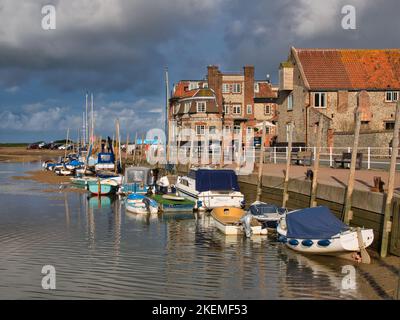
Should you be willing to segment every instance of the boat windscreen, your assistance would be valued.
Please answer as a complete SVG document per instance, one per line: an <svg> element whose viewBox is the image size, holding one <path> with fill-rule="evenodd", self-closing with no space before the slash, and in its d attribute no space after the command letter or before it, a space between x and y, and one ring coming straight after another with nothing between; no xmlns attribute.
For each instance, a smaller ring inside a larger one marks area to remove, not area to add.
<svg viewBox="0 0 400 320"><path fill-rule="evenodd" d="M125 175L126 181L124 182L129 183L146 183L146 172L143 170L130 170L126 172L126 177Z"/></svg>
<svg viewBox="0 0 400 320"><path fill-rule="evenodd" d="M240 190L235 172L232 170L218 170L200 169L196 171L196 189L198 192L211 191L240 191Z"/></svg>
<svg viewBox="0 0 400 320"><path fill-rule="evenodd" d="M257 205L253 205L249 207L251 214L256 215L261 215L275 213L279 212L277 206L270 204L261 204Z"/></svg>

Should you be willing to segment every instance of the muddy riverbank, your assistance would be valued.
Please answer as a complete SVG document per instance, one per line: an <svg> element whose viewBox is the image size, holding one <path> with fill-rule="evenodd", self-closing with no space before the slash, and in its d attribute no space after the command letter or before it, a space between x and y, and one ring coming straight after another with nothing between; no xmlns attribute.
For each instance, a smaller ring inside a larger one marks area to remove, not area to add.
<svg viewBox="0 0 400 320"><path fill-rule="evenodd" d="M29 150L23 147L0 147L0 162L25 162L40 161L44 161L56 158L65 154L62 150L41 150L37 149Z"/></svg>

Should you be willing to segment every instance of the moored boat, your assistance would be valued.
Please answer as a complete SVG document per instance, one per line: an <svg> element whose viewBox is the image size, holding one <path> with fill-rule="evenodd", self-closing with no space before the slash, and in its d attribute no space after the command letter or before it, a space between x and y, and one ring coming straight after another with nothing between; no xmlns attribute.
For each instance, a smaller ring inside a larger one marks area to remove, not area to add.
<svg viewBox="0 0 400 320"><path fill-rule="evenodd" d="M278 223L283 216L288 211L284 208L279 207L275 205L259 201L255 201L255 202L251 204L248 210L250 214L251 214L260 222L264 224L269 228L275 229L277 227Z"/></svg>
<svg viewBox="0 0 400 320"><path fill-rule="evenodd" d="M146 194L150 185L152 185L154 181L151 171L151 169L146 167L133 166L125 169L125 172L120 190L120 193L127 194Z"/></svg>
<svg viewBox="0 0 400 320"><path fill-rule="evenodd" d="M291 249L305 253L332 255L339 255L345 252L359 252L372 244L374 237L372 229L359 229L351 228L335 217L326 206L320 206L318 207L308 208L294 211L287 213L281 220L278 225L277 230L280 236L280 241L284 242Z"/></svg>
<svg viewBox="0 0 400 320"><path fill-rule="evenodd" d="M114 181L110 179L98 179L95 181L88 181L86 185L88 190L93 194L98 195L107 195L112 194L116 192L118 188L118 184Z"/></svg>
<svg viewBox="0 0 400 320"><path fill-rule="evenodd" d="M140 194L129 194L125 200L125 206L126 210L133 213L144 214L144 213L157 214L158 212L158 205L156 201L145 196Z"/></svg>
<svg viewBox="0 0 400 320"><path fill-rule="evenodd" d="M181 197L170 195L160 195L156 194L151 196L150 197L158 203L161 212L192 212L194 208L195 204L194 202L183 197Z"/></svg>
<svg viewBox="0 0 400 320"><path fill-rule="evenodd" d="M213 208L224 207L222 206L229 207L244 208L244 196L240 191L236 174L233 170L223 169L211 169L205 168L201 169L192 169L187 176L179 176L177 179L176 187L178 194L196 202L196 208L202 210L212 210Z"/></svg>
<svg viewBox="0 0 400 320"><path fill-rule="evenodd" d="M245 222L244 218L246 213L243 209L234 207L219 207L215 208L211 211L211 215L214 221L216 228L226 235L234 235L243 234L243 233L256 235L267 234L267 229L262 228L262 225L255 219L251 219L250 228L251 226L251 232L246 232L245 227Z"/></svg>

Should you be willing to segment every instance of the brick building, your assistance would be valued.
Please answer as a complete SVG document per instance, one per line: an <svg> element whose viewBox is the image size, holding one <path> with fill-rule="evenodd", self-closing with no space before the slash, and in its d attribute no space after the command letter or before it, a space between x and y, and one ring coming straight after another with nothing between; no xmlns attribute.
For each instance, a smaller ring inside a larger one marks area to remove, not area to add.
<svg viewBox="0 0 400 320"><path fill-rule="evenodd" d="M180 144L187 144L192 138L182 133L182 129L191 128L195 133L194 141L201 141L207 133L211 140L216 132L223 132L224 136L235 134L237 138L241 131L243 143L249 133L253 132L256 137L261 135L260 124L263 120L268 120L266 139L268 143L275 134L276 108L277 87L273 87L268 80L254 80L254 66L245 66L242 73L222 73L217 66L208 66L207 75L204 80L183 80L174 85L169 110L169 136L171 141L179 140Z"/></svg>
<svg viewBox="0 0 400 320"><path fill-rule="evenodd" d="M362 122L361 135L376 137L374 139L360 138L361 146L382 147L382 143L387 146L388 141L377 138L393 129L396 102L399 98L400 84L400 49L298 49L292 47L287 61L281 63L279 70L280 79L278 105L278 142L287 142L288 123L294 123L293 142L304 142L309 146L315 146L316 128L320 112L324 115L325 127L322 146L342 146L341 136L350 133L354 130L354 111L357 105L357 97L360 93L361 118Z"/></svg>

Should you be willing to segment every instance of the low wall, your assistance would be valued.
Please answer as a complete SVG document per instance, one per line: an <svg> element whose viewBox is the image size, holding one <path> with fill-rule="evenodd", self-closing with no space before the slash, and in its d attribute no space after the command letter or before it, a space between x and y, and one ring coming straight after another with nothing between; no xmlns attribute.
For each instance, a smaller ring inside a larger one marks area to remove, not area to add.
<svg viewBox="0 0 400 320"><path fill-rule="evenodd" d="M374 148L388 148L390 142L393 137L393 131L370 131L368 132L360 132L359 143L359 148L365 148L369 147ZM342 148L352 147L354 142L354 132L334 132L334 142L333 146L336 148ZM382 154L382 150L377 150L371 149L371 154Z"/></svg>

